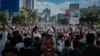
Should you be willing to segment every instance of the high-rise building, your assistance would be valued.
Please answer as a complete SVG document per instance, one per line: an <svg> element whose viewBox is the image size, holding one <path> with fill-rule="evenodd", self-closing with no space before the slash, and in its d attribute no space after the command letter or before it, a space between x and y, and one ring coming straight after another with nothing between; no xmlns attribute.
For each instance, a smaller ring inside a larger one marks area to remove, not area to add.
<svg viewBox="0 0 100 56"><path fill-rule="evenodd" d="M0 9L1 7L1 0L0 1Z"/></svg>
<svg viewBox="0 0 100 56"><path fill-rule="evenodd" d="M34 9L34 0L23 0L23 3L25 4L23 4L26 9Z"/></svg>
<svg viewBox="0 0 100 56"><path fill-rule="evenodd" d="M70 4L70 10L73 11L79 10L79 4Z"/></svg>
<svg viewBox="0 0 100 56"><path fill-rule="evenodd" d="M32 4L34 5L33 8L36 9L36 0L33 0L34 3Z"/></svg>
<svg viewBox="0 0 100 56"><path fill-rule="evenodd" d="M43 13L47 15L48 16L50 16L51 12L51 10L47 8L46 7L43 11Z"/></svg>
<svg viewBox="0 0 100 56"><path fill-rule="evenodd" d="M0 11L5 11L6 9L9 13L18 12L20 11L20 6L21 8L22 4L21 2L23 1L19 0L9 0L11 1L7 0L0 0Z"/></svg>
<svg viewBox="0 0 100 56"><path fill-rule="evenodd" d="M35 4L35 0L32 0L32 9L34 9Z"/></svg>
<svg viewBox="0 0 100 56"><path fill-rule="evenodd" d="M51 11L50 9L46 8L43 10L43 12L45 15L45 22L49 22L50 21Z"/></svg>

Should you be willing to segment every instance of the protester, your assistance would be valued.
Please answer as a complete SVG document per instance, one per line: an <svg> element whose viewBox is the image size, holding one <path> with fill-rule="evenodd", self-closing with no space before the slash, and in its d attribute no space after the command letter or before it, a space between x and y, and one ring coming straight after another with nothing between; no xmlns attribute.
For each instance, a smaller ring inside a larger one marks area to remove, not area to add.
<svg viewBox="0 0 100 56"><path fill-rule="evenodd" d="M7 40L7 35L8 33L6 27L3 27L1 30L2 33L0 33L1 37L0 35L0 55L1 53L1 52L5 47Z"/></svg>
<svg viewBox="0 0 100 56"><path fill-rule="evenodd" d="M44 52L40 55L43 56L58 56L56 53L56 43L55 39L51 36L49 35L45 35L43 39L42 38L41 51Z"/></svg>
<svg viewBox="0 0 100 56"><path fill-rule="evenodd" d="M66 40L65 43L65 45L62 51L62 52L61 56L70 56L70 52L72 51L71 44L69 40Z"/></svg>
<svg viewBox="0 0 100 56"><path fill-rule="evenodd" d="M2 52L2 56L19 56L19 53L17 48L12 47L9 47L5 48Z"/></svg>
<svg viewBox="0 0 100 56"><path fill-rule="evenodd" d="M94 44L94 42L96 38L95 34L91 33L88 33L86 36L86 42L87 44L85 48L83 49L82 54L81 56L100 56L100 48L97 48Z"/></svg>
<svg viewBox="0 0 100 56"><path fill-rule="evenodd" d="M19 54L19 56L35 56L35 51L33 47L32 46L32 42L31 38L25 38L24 41L24 46L26 47L21 48Z"/></svg>

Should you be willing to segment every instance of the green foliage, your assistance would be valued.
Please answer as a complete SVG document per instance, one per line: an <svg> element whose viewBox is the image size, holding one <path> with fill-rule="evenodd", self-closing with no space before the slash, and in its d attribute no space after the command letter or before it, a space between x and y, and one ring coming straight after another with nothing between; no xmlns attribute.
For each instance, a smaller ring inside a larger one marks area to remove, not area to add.
<svg viewBox="0 0 100 56"><path fill-rule="evenodd" d="M8 11L4 11L0 13L0 24L8 25L9 23L9 15Z"/></svg>
<svg viewBox="0 0 100 56"><path fill-rule="evenodd" d="M94 24L92 25L97 24L98 24L99 21L100 23L100 16L99 18L100 14L99 12L92 13L94 12L89 12L87 13L83 13L83 15L81 15L80 20L81 24Z"/></svg>
<svg viewBox="0 0 100 56"><path fill-rule="evenodd" d="M30 25L34 24L35 21L37 17L36 14L37 16L36 12L34 12L31 10L30 9L28 10L24 8L23 7L19 13L15 13L13 17L13 20L12 21L14 25Z"/></svg>
<svg viewBox="0 0 100 56"><path fill-rule="evenodd" d="M32 11L33 10L26 10L29 12L28 15L27 23L30 24L34 24L37 18L37 13Z"/></svg>
<svg viewBox="0 0 100 56"><path fill-rule="evenodd" d="M91 29L95 29L97 27L94 25L100 25L100 12L85 12L85 14L84 12L82 16L81 14L80 21L82 25L85 25L91 28Z"/></svg>
<svg viewBox="0 0 100 56"><path fill-rule="evenodd" d="M23 14L19 13L17 15L16 13L14 17L13 15L12 24L18 25L26 23L25 22L25 16Z"/></svg>

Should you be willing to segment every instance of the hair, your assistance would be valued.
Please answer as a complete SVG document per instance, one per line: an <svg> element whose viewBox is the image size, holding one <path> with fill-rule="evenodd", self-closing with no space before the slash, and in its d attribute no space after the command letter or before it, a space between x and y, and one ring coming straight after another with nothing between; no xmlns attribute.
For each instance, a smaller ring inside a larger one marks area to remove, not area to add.
<svg viewBox="0 0 100 56"><path fill-rule="evenodd" d="M16 38L19 34L20 35L18 31L14 31L13 34Z"/></svg>
<svg viewBox="0 0 100 56"><path fill-rule="evenodd" d="M17 48L12 47L9 47L5 48L2 52L2 56L6 55L5 54L10 52L15 54L18 55L18 53L19 53Z"/></svg>
<svg viewBox="0 0 100 56"><path fill-rule="evenodd" d="M20 31L14 31L13 34L13 36L19 40L22 40L22 37L20 33L18 32Z"/></svg>
<svg viewBox="0 0 100 56"><path fill-rule="evenodd" d="M27 34L26 33L22 34L26 37L27 37Z"/></svg>
<svg viewBox="0 0 100 56"><path fill-rule="evenodd" d="M93 44L95 40L95 34L91 33L88 33L86 36L86 43L89 44Z"/></svg>
<svg viewBox="0 0 100 56"><path fill-rule="evenodd" d="M32 39L30 38L25 38L24 41L24 45L25 47L29 47L32 46Z"/></svg>
<svg viewBox="0 0 100 56"><path fill-rule="evenodd" d="M49 38L49 39L53 40L54 44L54 48L56 48L56 41L54 37L50 34L44 34L46 35L42 37L44 38L41 40L41 46L43 43L45 38Z"/></svg>
<svg viewBox="0 0 100 56"><path fill-rule="evenodd" d="M32 31L33 32L35 32L38 28L38 26L35 26Z"/></svg>

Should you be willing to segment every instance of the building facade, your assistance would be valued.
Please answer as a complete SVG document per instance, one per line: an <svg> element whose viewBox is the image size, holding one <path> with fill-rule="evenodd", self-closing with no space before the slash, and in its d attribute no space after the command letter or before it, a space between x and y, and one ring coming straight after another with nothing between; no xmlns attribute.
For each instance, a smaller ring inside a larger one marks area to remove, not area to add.
<svg viewBox="0 0 100 56"><path fill-rule="evenodd" d="M43 11L43 13L47 15L48 16L52 15L51 14L51 10L47 8L46 7Z"/></svg>
<svg viewBox="0 0 100 56"><path fill-rule="evenodd" d="M45 22L49 22L50 21L51 11L50 9L46 8L43 10L43 12L45 15Z"/></svg>
<svg viewBox="0 0 100 56"><path fill-rule="evenodd" d="M34 0L23 0L23 4L26 9L34 9Z"/></svg>
<svg viewBox="0 0 100 56"><path fill-rule="evenodd" d="M58 19L65 19L64 13L58 13Z"/></svg>
<svg viewBox="0 0 100 56"><path fill-rule="evenodd" d="M1 0L0 1L0 9L1 7Z"/></svg>
<svg viewBox="0 0 100 56"><path fill-rule="evenodd" d="M0 5L1 3L0 7L0 11L5 11L6 9L9 13L14 12L19 12L20 8L20 0L9 0L11 1L7 0L0 0L1 1Z"/></svg>

